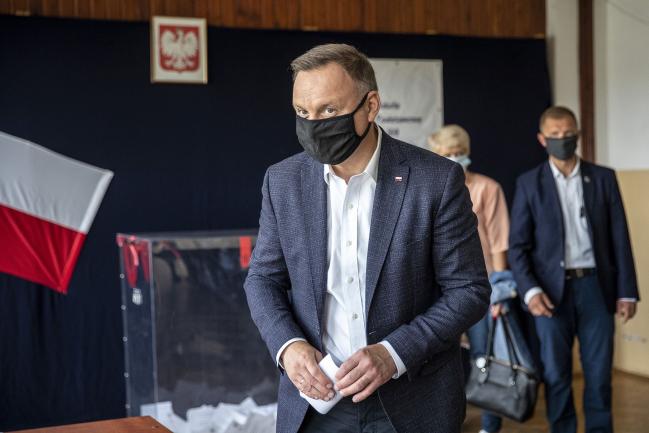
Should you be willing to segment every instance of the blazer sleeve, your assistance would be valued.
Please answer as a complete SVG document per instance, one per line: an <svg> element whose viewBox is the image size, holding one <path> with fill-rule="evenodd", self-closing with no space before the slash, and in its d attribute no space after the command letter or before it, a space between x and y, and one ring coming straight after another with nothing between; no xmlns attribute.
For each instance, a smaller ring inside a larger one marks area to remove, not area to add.
<svg viewBox="0 0 649 433"><path fill-rule="evenodd" d="M290 287L290 281L279 237L277 222L271 199L270 188L270 175L267 171L263 181L262 194L262 206L259 223L260 227L256 244L251 259L249 271L244 284L245 291L252 318L268 348L274 360L281 346L292 338L306 338L293 316L288 294Z"/></svg>
<svg viewBox="0 0 649 433"><path fill-rule="evenodd" d="M639 300L639 294L637 284L636 274L631 245L628 230L626 216L615 172L611 171L609 183L610 187L609 198L609 213L611 228L611 239L613 247L612 256L617 269L617 298L635 298Z"/></svg>
<svg viewBox="0 0 649 433"><path fill-rule="evenodd" d="M448 349L457 341L462 333L484 316L489 305L489 298L491 290L487 277L477 229L477 220L473 212L468 192L464 184L464 175L460 165L454 164L447 177L443 193L432 223L432 259L437 281L442 293L440 298L425 311L417 316L409 323L400 326L384 339L390 343L406 365L409 378L412 379L425 363L436 354Z"/></svg>
<svg viewBox="0 0 649 433"><path fill-rule="evenodd" d="M534 246L534 222L532 213L522 178L517 179L511 214L511 218L508 255L508 261L515 278L521 299L525 299L525 293L532 288L540 286L533 271L531 259L531 252Z"/></svg>

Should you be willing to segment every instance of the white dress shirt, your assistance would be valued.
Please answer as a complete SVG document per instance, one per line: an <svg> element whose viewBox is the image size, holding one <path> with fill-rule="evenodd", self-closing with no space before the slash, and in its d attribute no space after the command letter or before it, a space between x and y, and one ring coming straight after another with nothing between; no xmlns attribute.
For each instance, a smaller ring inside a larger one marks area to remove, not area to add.
<svg viewBox="0 0 649 433"><path fill-rule="evenodd" d="M590 235L583 196L583 189L580 158L572 171L568 176L564 176L552 161L548 161L556 184L563 220L565 257L562 264L565 269L595 268L596 264ZM537 294L544 291L539 287L534 287L527 291L524 298L526 305ZM623 298L623 300L635 300L633 299Z"/></svg>
<svg viewBox="0 0 649 433"><path fill-rule="evenodd" d="M328 255L327 294L325 302L325 328L323 334L323 348L339 365L356 352L367 345L366 330L366 310L365 299L367 255L381 144L382 132L378 127L377 147L364 171L351 177L348 182L337 176L329 165L324 165L324 179L328 187ZM406 372L406 367L389 342L382 341L397 366L397 371L393 377L397 378ZM296 338L288 341L278 350L277 363L283 351L290 343L301 339Z"/></svg>
<svg viewBox="0 0 649 433"><path fill-rule="evenodd" d="M583 187L580 169L580 159L577 159L577 163L571 173L566 178L553 163L549 162L556 183L563 218L565 259L564 264L565 269L594 268L596 265L591 241L583 196Z"/></svg>

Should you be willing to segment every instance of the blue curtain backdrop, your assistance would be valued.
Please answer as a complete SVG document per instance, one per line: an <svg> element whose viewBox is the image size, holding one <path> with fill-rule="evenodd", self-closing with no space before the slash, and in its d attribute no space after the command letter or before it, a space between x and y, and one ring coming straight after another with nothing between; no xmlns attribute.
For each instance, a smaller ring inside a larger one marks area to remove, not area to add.
<svg viewBox="0 0 649 433"><path fill-rule="evenodd" d="M114 237L116 232L249 228L257 226L262 178L267 166L299 151L291 106L290 60L318 43L350 42L371 57L443 59L445 122L462 124L472 136L473 169L500 180L510 200L515 177L545 158L535 139L539 114L551 103L544 41L536 39L494 39L408 35L243 30L208 28L209 85L150 84L149 79L149 24L90 21L0 16L0 129L88 163L113 170L116 174L89 234L67 296L10 276L0 276L0 431L124 416L123 350L117 253Z"/></svg>

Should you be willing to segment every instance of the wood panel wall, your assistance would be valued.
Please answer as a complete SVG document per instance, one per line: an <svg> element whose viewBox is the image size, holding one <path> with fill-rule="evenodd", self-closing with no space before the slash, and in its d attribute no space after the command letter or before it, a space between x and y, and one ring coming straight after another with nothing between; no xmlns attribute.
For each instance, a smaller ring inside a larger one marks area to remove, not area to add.
<svg viewBox="0 0 649 433"><path fill-rule="evenodd" d="M582 156L586 161L596 162L595 148L595 97L594 90L595 86L594 67L594 9L593 0L579 0L578 6L579 10L578 19L579 69L580 122L581 124L581 136Z"/></svg>
<svg viewBox="0 0 649 433"><path fill-rule="evenodd" d="M227 27L279 29L326 30L458 35L496 37L543 37L545 33L545 0L0 0L0 14L10 14L39 16L146 21L153 15L206 17L210 25Z"/></svg>

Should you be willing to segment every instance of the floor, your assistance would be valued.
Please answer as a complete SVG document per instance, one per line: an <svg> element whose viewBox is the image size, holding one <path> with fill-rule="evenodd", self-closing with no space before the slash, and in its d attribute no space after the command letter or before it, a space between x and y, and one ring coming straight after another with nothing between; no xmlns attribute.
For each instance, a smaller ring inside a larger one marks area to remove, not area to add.
<svg viewBox="0 0 649 433"><path fill-rule="evenodd" d="M613 405L614 427L615 433L649 433L649 379L616 371L613 378ZM534 417L522 425L508 420L504 421L501 433L544 433L548 431L545 415L545 407L542 386ZM467 410L467 415L463 430L464 433L478 433L480 429L480 411L470 405ZM583 379L580 375L575 377L574 384L574 390L579 420L579 432L583 432L583 414L581 410L583 386Z"/></svg>

